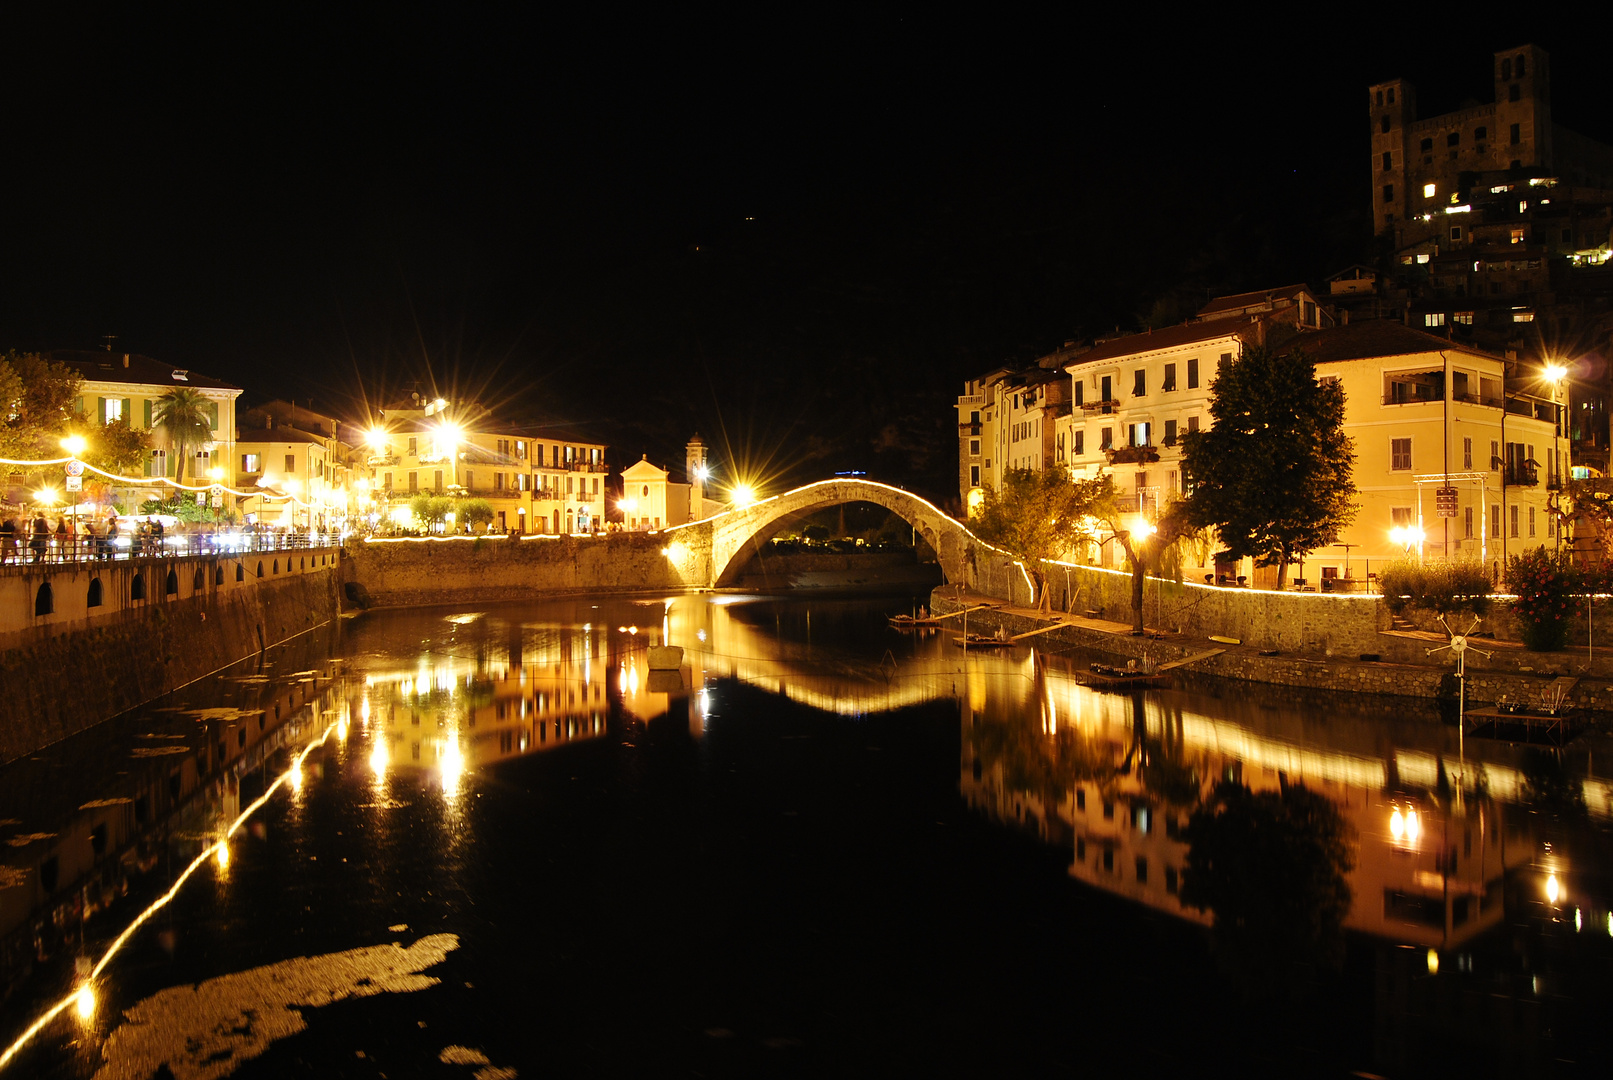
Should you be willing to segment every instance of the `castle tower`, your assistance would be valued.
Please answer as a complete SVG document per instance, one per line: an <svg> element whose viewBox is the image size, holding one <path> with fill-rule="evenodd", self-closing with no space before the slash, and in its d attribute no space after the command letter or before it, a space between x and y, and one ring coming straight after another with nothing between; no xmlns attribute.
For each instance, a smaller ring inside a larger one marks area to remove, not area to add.
<svg viewBox="0 0 1613 1080"><path fill-rule="evenodd" d="M1408 80L1396 79L1372 85L1368 90L1371 122L1371 168L1375 235L1389 234L1395 237L1398 248L1399 224L1406 221L1411 203L1408 131L1416 119L1415 88Z"/></svg>
<svg viewBox="0 0 1613 1080"><path fill-rule="evenodd" d="M700 436L696 432L686 445L686 478L691 487L690 494L690 512L692 520L699 520L705 516L704 503L704 486L709 474L707 465L706 448Z"/></svg>
<svg viewBox="0 0 1613 1080"><path fill-rule="evenodd" d="M1494 57L1496 120L1494 156L1501 168L1543 169L1550 173L1554 168L1548 54L1538 46L1525 45L1497 52Z"/></svg>

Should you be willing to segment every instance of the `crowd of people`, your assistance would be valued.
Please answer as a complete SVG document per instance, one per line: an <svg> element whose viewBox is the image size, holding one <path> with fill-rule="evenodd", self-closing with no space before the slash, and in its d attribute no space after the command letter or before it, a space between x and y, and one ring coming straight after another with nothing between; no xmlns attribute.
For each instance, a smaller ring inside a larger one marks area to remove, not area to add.
<svg viewBox="0 0 1613 1080"><path fill-rule="evenodd" d="M0 564L80 561L121 557L158 556L212 551L306 546L338 542L335 535L295 533L259 525L221 526L217 523L176 524L171 532L158 514L122 520L115 511L72 519L58 514L54 524L42 513L7 516L0 524Z"/></svg>

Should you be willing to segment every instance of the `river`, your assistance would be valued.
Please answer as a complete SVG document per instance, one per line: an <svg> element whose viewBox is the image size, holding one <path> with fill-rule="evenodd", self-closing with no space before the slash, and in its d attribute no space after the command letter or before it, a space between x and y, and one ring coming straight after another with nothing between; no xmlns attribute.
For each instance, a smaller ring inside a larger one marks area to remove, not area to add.
<svg viewBox="0 0 1613 1080"><path fill-rule="evenodd" d="M1603 1075L1610 1060L1602 1013L1613 985L1613 784L1607 738L1583 735L1559 751L1460 738L1432 708L1400 700L1311 696L1178 674L1170 688L1120 695L1083 684L1092 654L1031 646L965 654L946 633L898 633L883 618L917 600L718 595L376 612L305 636L0 771L0 1040L15 1051L0 1075L67 1077L697 1075L929 1075L1107 1068L1268 1075ZM686 650L681 672L649 671L648 648L665 640Z"/></svg>

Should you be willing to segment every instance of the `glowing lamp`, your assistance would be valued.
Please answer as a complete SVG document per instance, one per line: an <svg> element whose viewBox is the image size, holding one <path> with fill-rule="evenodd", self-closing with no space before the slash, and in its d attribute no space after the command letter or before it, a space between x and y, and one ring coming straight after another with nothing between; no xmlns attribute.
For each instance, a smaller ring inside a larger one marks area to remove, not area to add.
<svg viewBox="0 0 1613 1080"><path fill-rule="evenodd" d="M75 458L82 455L88 444L83 436L74 434L60 440L60 446Z"/></svg>
<svg viewBox="0 0 1613 1080"><path fill-rule="evenodd" d="M755 493L751 486L744 484L740 484L731 489L731 500L734 506L740 508L747 507L755 502Z"/></svg>
<svg viewBox="0 0 1613 1080"><path fill-rule="evenodd" d="M1554 384L1560 382L1568 373L1566 367L1555 362L1547 362L1544 367L1543 372L1543 376L1545 380Z"/></svg>

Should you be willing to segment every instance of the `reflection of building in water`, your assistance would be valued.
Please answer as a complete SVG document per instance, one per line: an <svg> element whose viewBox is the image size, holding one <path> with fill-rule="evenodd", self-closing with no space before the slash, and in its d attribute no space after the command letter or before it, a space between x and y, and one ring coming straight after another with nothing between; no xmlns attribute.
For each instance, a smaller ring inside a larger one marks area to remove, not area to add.
<svg viewBox="0 0 1613 1080"><path fill-rule="evenodd" d="M1518 785L1514 770L1470 763L1462 786L1461 762L1429 754L1357 753L1302 745L1183 709L1176 696L1130 698L1081 687L1065 673L1040 671L1015 683L975 678L963 699L961 792L970 806L1035 832L1072 853L1072 877L1179 917L1208 924L1210 916L1179 899L1189 850L1181 830L1223 779L1237 781L1256 793L1300 785L1328 797L1356 832L1355 867L1347 876L1354 898L1345 926L1395 940L1431 946L1458 944L1501 922L1504 875L1530 863L1535 852L1518 810L1505 808L1495 792ZM1460 800L1452 793L1458 785L1468 788ZM1484 776L1488 793L1474 791Z"/></svg>
<svg viewBox="0 0 1613 1080"><path fill-rule="evenodd" d="M286 746L302 742L333 716L338 704L327 670L271 675L225 675L195 688L209 707L187 708L183 691L166 704L89 730L0 771L0 995L80 935L79 926L129 890L130 881L160 866L171 843L189 859L237 815L243 802L263 787L265 763ZM304 664L317 652L318 642L310 639L295 649ZM282 666L296 667L290 648L275 653Z"/></svg>
<svg viewBox="0 0 1613 1080"><path fill-rule="evenodd" d="M389 748L385 760L388 766L433 768L447 764L456 769L472 768L604 736L608 727L607 664L601 656L604 630L545 624L520 625L516 645L498 660L429 654L407 668L389 671L372 669L365 678L365 704L372 740L379 738Z"/></svg>

